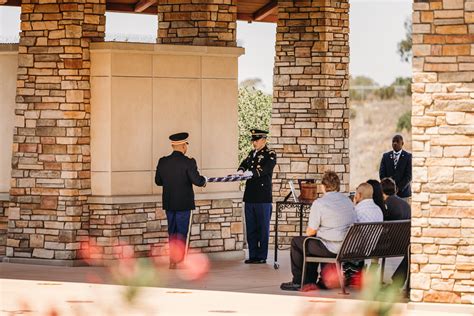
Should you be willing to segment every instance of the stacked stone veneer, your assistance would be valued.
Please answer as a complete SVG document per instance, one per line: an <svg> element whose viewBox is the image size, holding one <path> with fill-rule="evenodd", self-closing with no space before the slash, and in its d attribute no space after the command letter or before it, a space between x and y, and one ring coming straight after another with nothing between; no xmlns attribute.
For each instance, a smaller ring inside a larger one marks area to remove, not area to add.
<svg viewBox="0 0 474 316"><path fill-rule="evenodd" d="M12 257L59 259L71 259L76 257L76 251L79 247L79 236L86 236L88 228L88 212L86 203L90 190L90 140L89 136L90 116L90 69L89 44L92 39L99 40L103 37L105 28L105 2L79 1L27 1L22 1L21 30L19 52L18 74L12 164L12 177L10 195L7 256Z"/></svg>
<svg viewBox="0 0 474 316"><path fill-rule="evenodd" d="M92 259L115 259L122 257L121 248L117 245L132 245L137 256L157 256L166 254L168 237L166 215L158 202L107 204L102 202L97 204L93 201L90 205L90 238L91 244L97 247L97 251L91 253ZM243 247L242 204L240 199L235 200L225 199L223 200L206 200L196 201L196 208L193 212L190 239L190 245L191 251L199 251L205 253L210 253L228 251L242 251Z"/></svg>
<svg viewBox="0 0 474 316"><path fill-rule="evenodd" d="M273 104L271 125L272 147L278 152L278 164L275 170L274 196L284 196L289 190L287 179L321 179L325 170L334 170L339 174L343 184L341 190L348 190L349 174L349 152L348 73L349 51L348 34L349 30L348 1L278 1L278 22L276 40L276 52L274 74Z"/></svg>
<svg viewBox="0 0 474 316"><path fill-rule="evenodd" d="M157 42L161 44L174 44L191 45L214 46L236 46L236 25L237 11L236 0L209 0L205 1L183 0L158 0L157 6L159 21Z"/></svg>
<svg viewBox="0 0 474 316"><path fill-rule="evenodd" d="M474 303L474 119L474 1L468 0L421 1L415 0L413 18L413 109L412 113L413 153L412 243L411 270L411 301L439 302Z"/></svg>
<svg viewBox="0 0 474 316"><path fill-rule="evenodd" d="M0 257L5 256L6 254L7 229L8 225L8 209L9 201L7 200L1 200L0 198Z"/></svg>
<svg viewBox="0 0 474 316"><path fill-rule="evenodd" d="M349 5L347 1L278 1L278 20L276 40L276 52L274 74L273 103L271 125L271 147L277 151L278 163L275 169L273 186L275 199L281 199L289 192L288 179L316 179L319 183L325 170L336 170L342 181L341 191L347 191L349 183L349 149L348 76L349 48L348 38L349 26ZM279 221L279 244L288 244L293 236L299 235L299 215L297 209L285 209Z"/></svg>

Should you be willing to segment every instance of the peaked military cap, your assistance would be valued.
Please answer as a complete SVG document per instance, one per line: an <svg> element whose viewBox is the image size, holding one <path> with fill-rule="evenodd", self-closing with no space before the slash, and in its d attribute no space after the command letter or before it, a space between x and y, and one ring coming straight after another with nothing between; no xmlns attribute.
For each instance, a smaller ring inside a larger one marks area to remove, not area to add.
<svg viewBox="0 0 474 316"><path fill-rule="evenodd" d="M252 141L267 137L268 131L266 131L258 129L251 129L251 139Z"/></svg>
<svg viewBox="0 0 474 316"><path fill-rule="evenodd" d="M178 133L170 135L169 138L171 140L171 144L174 145L178 145L186 143L189 136L189 134L185 132L180 132L182 133Z"/></svg>

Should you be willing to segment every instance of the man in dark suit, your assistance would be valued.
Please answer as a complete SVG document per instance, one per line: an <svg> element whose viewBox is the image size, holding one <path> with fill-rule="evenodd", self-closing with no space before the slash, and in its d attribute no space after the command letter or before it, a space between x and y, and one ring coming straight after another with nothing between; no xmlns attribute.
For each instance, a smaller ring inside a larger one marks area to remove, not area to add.
<svg viewBox="0 0 474 316"><path fill-rule="evenodd" d="M384 178L381 182L382 191L384 200L386 205L386 214L384 214L384 221L399 220L404 220L411 219L411 209L410 205L404 200L396 195L396 185L394 181L390 178ZM408 271L408 253L403 259L392 276L393 283L397 286L402 287L406 280Z"/></svg>
<svg viewBox="0 0 474 316"><path fill-rule="evenodd" d="M166 212L170 245L170 269L176 268L176 264L180 262L184 259L184 246L186 242L189 226L191 210L195 209L195 205L193 188L193 184L202 187L206 185L207 178L200 175L197 166L195 159L185 156L188 145L188 133L178 133L170 136L171 144L173 151L170 155L160 158L156 169L155 182L158 186L163 186L162 200L163 208Z"/></svg>
<svg viewBox="0 0 474 316"><path fill-rule="evenodd" d="M381 161L379 173L380 179L388 177L392 178L395 182L398 189L397 195L402 198L407 199L411 196L411 188L410 184L412 179L412 155L402 149L404 144L402 135L395 135L392 140L392 145L393 151L391 151L384 153Z"/></svg>
<svg viewBox="0 0 474 316"><path fill-rule="evenodd" d="M273 170L276 164L276 153L267 147L267 131L251 129L251 139L254 150L250 151L248 155L241 163L238 169L238 174L249 175L253 176L246 181L246 185L244 195L246 228L247 240L249 251L249 258L244 262L247 264L261 264L266 263L268 248L271 213L272 213L272 176Z"/></svg>

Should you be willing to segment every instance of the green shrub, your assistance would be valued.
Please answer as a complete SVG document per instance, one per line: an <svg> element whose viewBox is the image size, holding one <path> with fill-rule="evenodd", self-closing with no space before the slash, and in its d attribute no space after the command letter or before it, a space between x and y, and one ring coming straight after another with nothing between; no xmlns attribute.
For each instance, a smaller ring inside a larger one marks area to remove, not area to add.
<svg viewBox="0 0 474 316"><path fill-rule="evenodd" d="M247 87L249 86L239 88L238 106L238 118L239 140L239 161L241 161L248 153L252 148L250 141L250 129L254 128L266 130L269 130L272 104L272 96L265 93L253 87Z"/></svg>
<svg viewBox="0 0 474 316"><path fill-rule="evenodd" d="M396 130L397 132L401 132L404 130L408 131L409 133L411 130L411 110L409 111L407 111L400 116L397 123Z"/></svg>

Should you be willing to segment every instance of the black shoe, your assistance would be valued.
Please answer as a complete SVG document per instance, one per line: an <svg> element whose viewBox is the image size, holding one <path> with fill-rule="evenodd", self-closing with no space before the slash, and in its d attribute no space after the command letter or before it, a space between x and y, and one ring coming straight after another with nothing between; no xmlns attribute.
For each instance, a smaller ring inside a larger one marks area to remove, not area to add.
<svg viewBox="0 0 474 316"><path fill-rule="evenodd" d="M301 287L301 285L297 283L295 283L291 282L281 283L280 288L281 290L290 291L299 291Z"/></svg>
<svg viewBox="0 0 474 316"><path fill-rule="evenodd" d="M266 264L266 260L264 259L258 259L253 262L255 264Z"/></svg>
<svg viewBox="0 0 474 316"><path fill-rule="evenodd" d="M246 264L252 264L256 262L258 260L256 259L248 259L243 262Z"/></svg>

